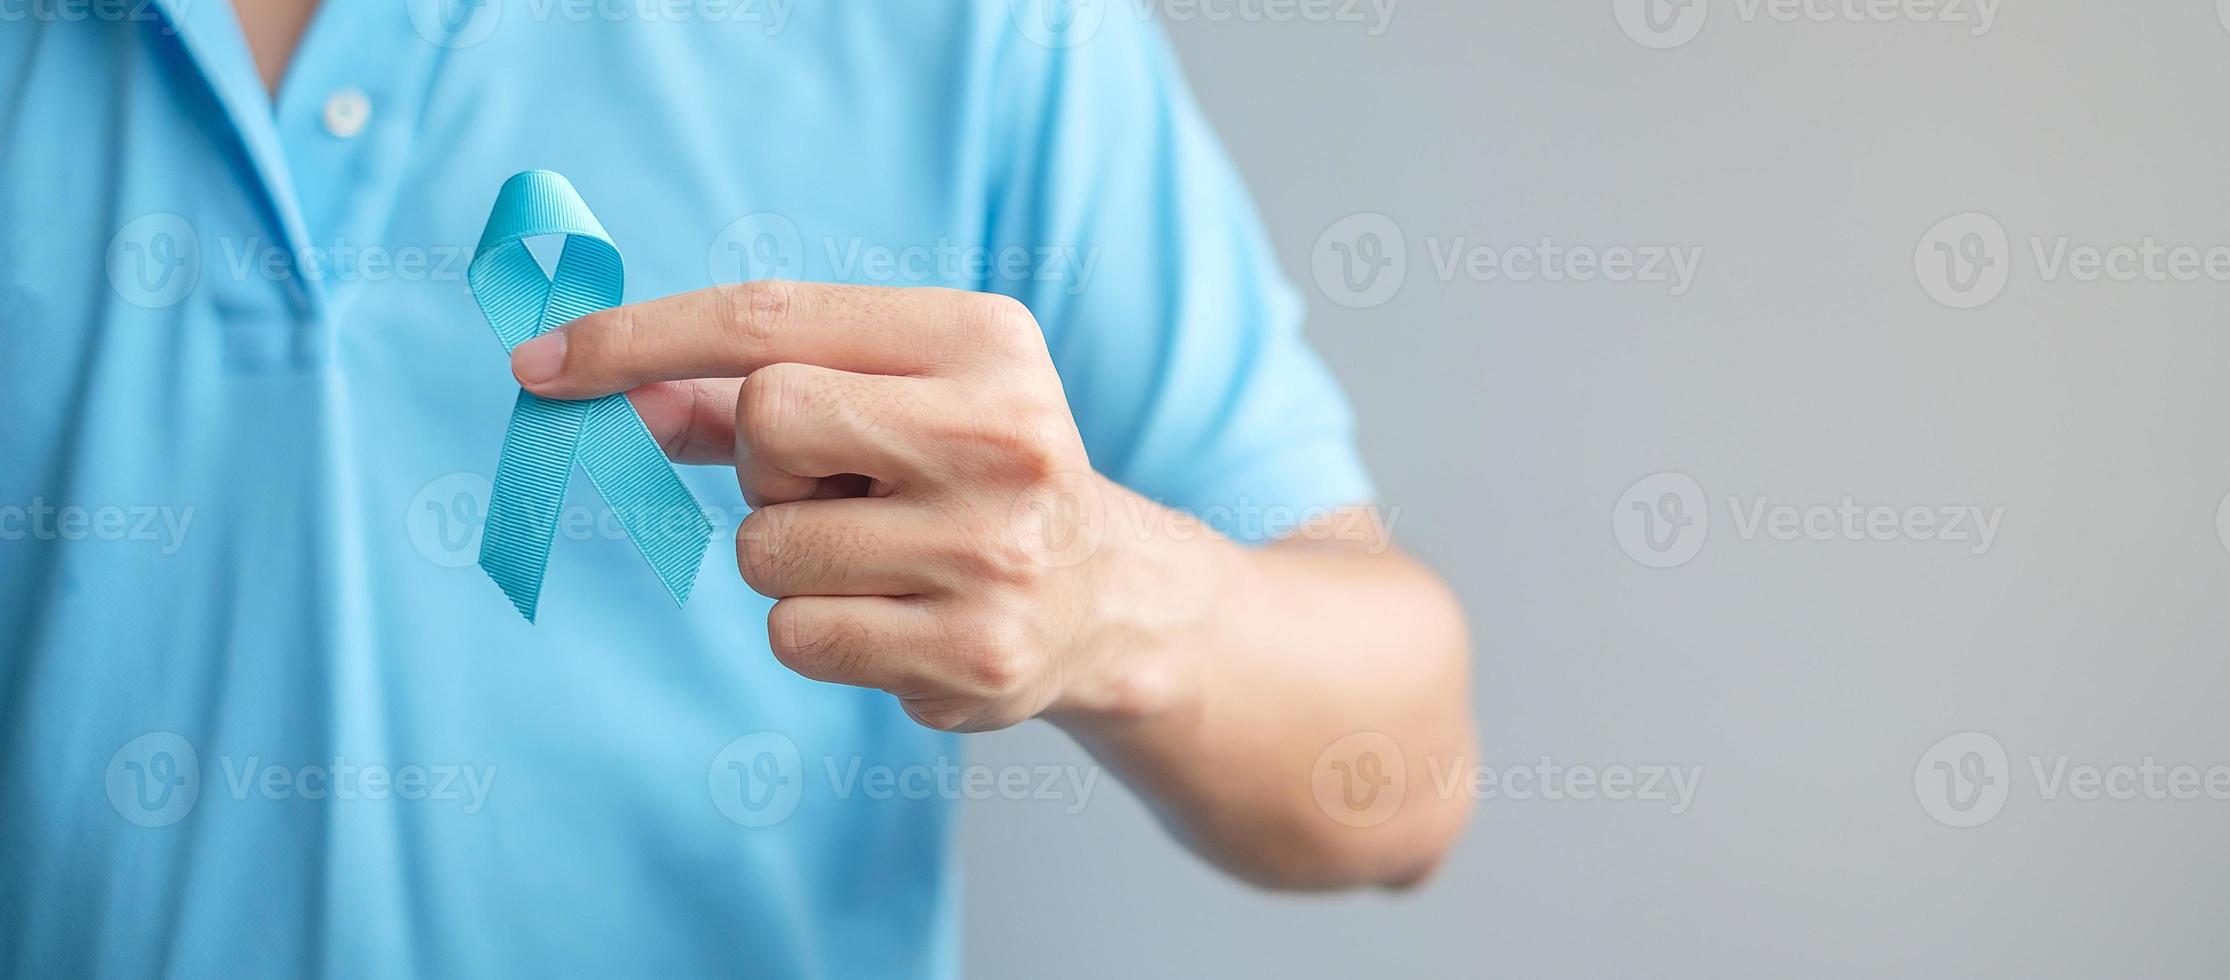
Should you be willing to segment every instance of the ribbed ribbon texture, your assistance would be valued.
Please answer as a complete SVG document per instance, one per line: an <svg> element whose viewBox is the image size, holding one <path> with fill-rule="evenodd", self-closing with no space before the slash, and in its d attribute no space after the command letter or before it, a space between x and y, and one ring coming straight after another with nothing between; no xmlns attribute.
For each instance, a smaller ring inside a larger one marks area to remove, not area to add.
<svg viewBox="0 0 2230 980"><path fill-rule="evenodd" d="M479 563L528 621L534 623L545 572L573 463L577 460L678 606L687 600L714 528L624 394L584 401L552 401L521 390L511 416L489 503ZM605 230L565 177L546 171L528 171L505 182L467 274L475 298L507 352L550 329L622 301L623 262ZM549 236L564 236L554 274L545 275L526 242Z"/></svg>

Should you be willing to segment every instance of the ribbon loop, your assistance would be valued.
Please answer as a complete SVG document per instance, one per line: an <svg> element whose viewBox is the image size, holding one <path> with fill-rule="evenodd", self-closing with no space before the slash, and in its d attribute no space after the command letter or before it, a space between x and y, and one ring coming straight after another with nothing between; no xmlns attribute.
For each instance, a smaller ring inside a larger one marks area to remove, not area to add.
<svg viewBox="0 0 2230 980"><path fill-rule="evenodd" d="M507 429L485 525L480 564L529 622L535 621L540 591L571 469L577 459L678 606L686 602L714 528L624 394L583 401L551 401L521 389ZM546 170L516 174L502 187L467 275L475 299L507 352L550 329L622 301L624 277L622 259L603 228L566 178ZM564 246L554 272L546 277L527 244L529 239L563 235Z"/></svg>

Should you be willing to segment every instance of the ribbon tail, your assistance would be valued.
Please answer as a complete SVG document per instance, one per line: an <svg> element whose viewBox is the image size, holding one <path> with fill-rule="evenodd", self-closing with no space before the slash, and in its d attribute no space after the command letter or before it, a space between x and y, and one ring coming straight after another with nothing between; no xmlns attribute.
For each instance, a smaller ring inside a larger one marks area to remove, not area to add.
<svg viewBox="0 0 2230 980"><path fill-rule="evenodd" d="M511 417L493 485L479 562L529 623L535 620L539 596L569 477L591 403L548 400L521 390Z"/></svg>
<svg viewBox="0 0 2230 980"><path fill-rule="evenodd" d="M713 531L713 525L625 395L612 395L591 402L578 453L584 469L678 606L687 603Z"/></svg>
<svg viewBox="0 0 2230 980"><path fill-rule="evenodd" d="M579 461L678 606L687 603L714 527L623 394L590 401L552 401L521 390L510 421L487 514L479 564L532 624L573 462ZM617 305L623 297L623 266L610 238L568 181L553 172L529 171L510 178L500 192L467 275L477 302L506 351L581 315ZM525 245L530 238L565 235L565 247L548 278Z"/></svg>

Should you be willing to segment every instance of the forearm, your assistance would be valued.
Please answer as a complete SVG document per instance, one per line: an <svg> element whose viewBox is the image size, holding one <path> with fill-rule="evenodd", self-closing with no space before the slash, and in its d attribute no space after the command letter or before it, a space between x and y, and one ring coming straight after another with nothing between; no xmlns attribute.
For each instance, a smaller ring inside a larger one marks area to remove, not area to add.
<svg viewBox="0 0 2230 980"><path fill-rule="evenodd" d="M1334 532L1351 514L1263 549L1244 549L1164 511L1159 532L1143 534L1101 590L1119 637L1071 688L1086 693L1047 715L1143 795L1175 836L1213 863L1260 885L1300 888L1409 884L1429 872L1461 829L1470 809L1467 796L1434 793L1428 759L1445 766L1471 751L1467 644L1460 610L1435 576L1373 537ZM1343 783L1360 760L1389 770L1401 765L1407 780L1380 787L1393 797L1366 810L1349 809ZM1327 750L1356 732L1383 734L1400 755L1379 750L1374 761L1354 757L1387 741L1358 738L1327 757Z"/></svg>

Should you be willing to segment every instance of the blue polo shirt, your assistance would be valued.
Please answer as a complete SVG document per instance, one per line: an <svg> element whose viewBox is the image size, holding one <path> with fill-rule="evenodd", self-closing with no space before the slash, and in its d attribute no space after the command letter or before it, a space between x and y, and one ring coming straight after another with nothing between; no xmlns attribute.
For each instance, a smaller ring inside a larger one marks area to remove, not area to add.
<svg viewBox="0 0 2230 980"><path fill-rule="evenodd" d="M0 974L34 976L950 976L959 968L952 820L968 790L957 739L916 727L885 694L806 682L768 655L762 599L739 580L728 539L745 512L730 469L681 470L719 528L691 602L677 610L584 478L575 476L533 627L475 565L478 526L517 385L464 280L472 249L503 179L533 167L567 174L625 254L629 301L759 277L970 288L1014 294L1040 318L1094 464L1113 478L1247 540L1274 536L1315 511L1369 498L1340 392L1297 333L1303 303L1285 283L1240 184L1186 92L1166 44L1130 3L712 0L325 0L274 100L263 91L227 0L0 0Z"/></svg>

